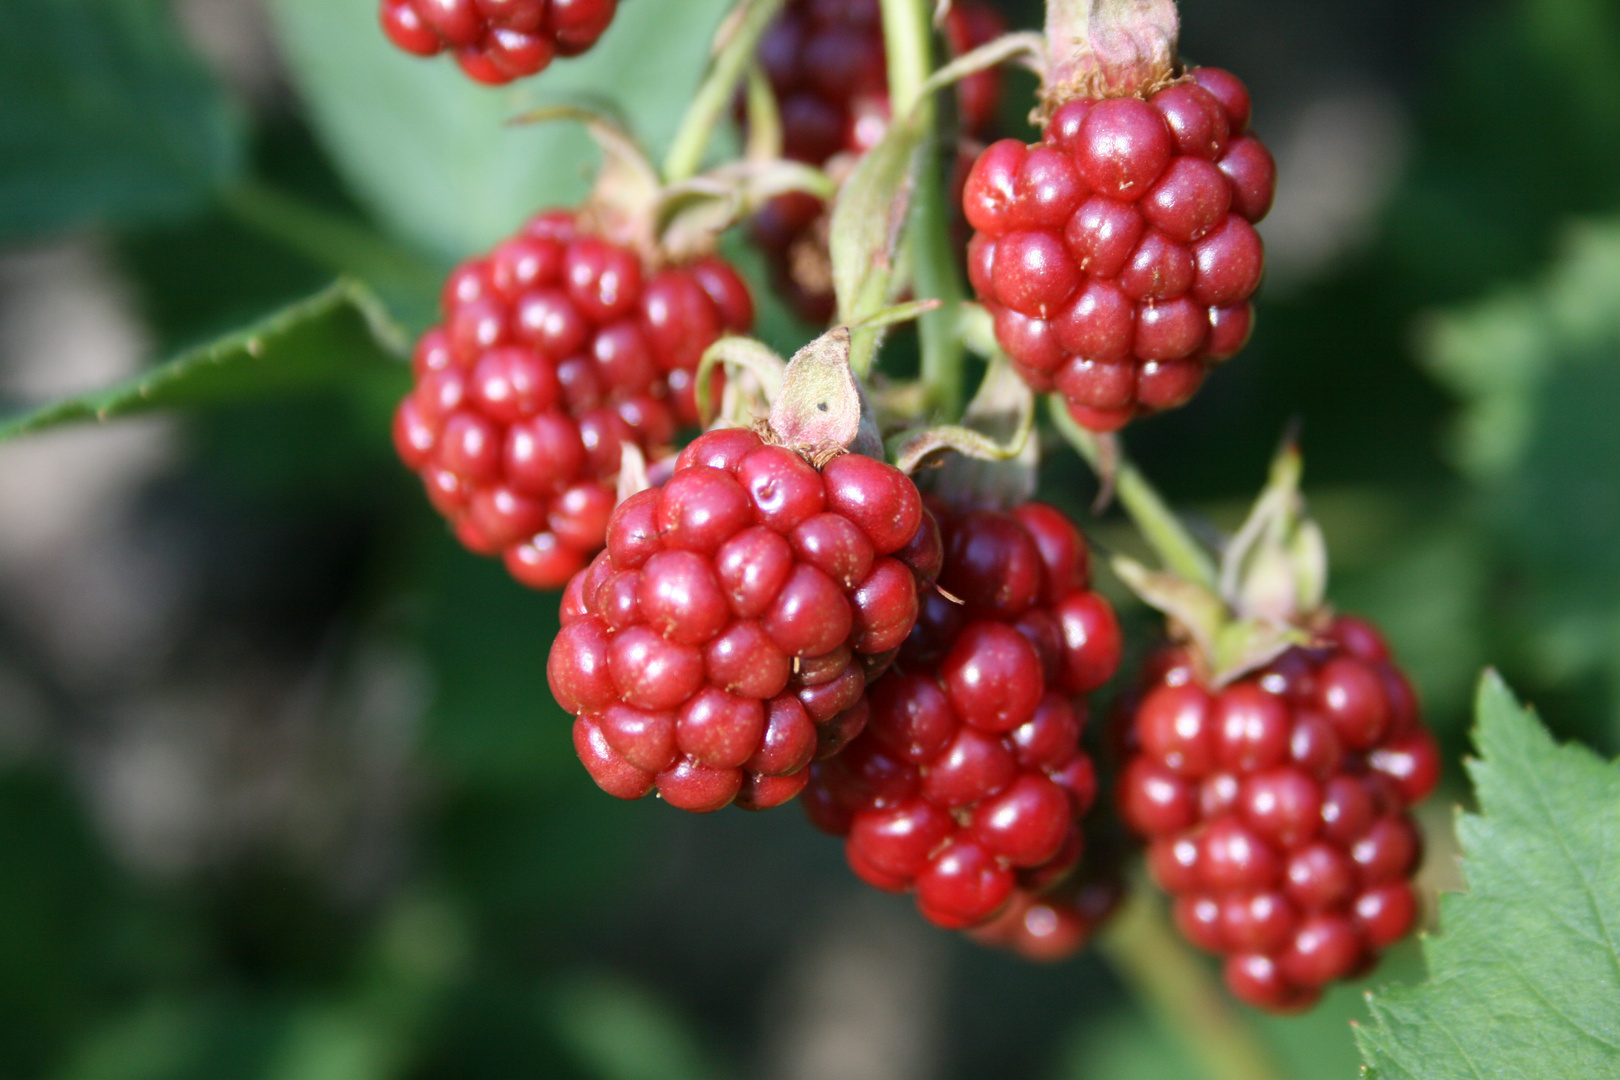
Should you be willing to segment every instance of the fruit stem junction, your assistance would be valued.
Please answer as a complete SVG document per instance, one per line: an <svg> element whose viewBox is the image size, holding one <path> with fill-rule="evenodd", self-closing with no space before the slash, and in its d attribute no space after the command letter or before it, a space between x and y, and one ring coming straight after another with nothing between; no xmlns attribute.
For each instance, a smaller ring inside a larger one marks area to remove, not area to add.
<svg viewBox="0 0 1620 1080"><path fill-rule="evenodd" d="M1179 21L1175 0L1047 0L1047 83L1042 89L1043 104L1048 111L1076 97L1098 98L1148 95L1174 80Z"/></svg>

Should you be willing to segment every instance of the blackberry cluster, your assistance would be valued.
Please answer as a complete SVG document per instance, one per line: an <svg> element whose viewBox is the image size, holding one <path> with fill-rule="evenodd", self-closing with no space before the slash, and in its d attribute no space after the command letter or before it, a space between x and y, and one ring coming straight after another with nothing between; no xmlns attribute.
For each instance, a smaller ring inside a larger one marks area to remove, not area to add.
<svg viewBox="0 0 1620 1080"><path fill-rule="evenodd" d="M784 157L840 172L834 158L853 160L881 141L891 117L880 0L790 0L759 44L758 58L776 96L780 109ZM825 324L833 315L826 204L812 195L796 193L772 199L753 220L754 237L769 257L775 287L806 320ZM1005 23L995 10L976 0L959 0L951 5L941 29L952 54L964 53L1005 33ZM971 134L986 131L996 117L1001 95L1001 76L991 69L969 77L958 84L958 106L962 130Z"/></svg>
<svg viewBox="0 0 1620 1080"><path fill-rule="evenodd" d="M921 913L939 926L956 929L982 926L1014 901L1027 907L1075 866L1082 854L1081 818L1095 800L1096 778L1092 761L1079 745L1085 710L1074 698L1098 688L1111 677L1120 659L1121 637L1109 603L1088 588L1088 551L1077 528L1049 505L1030 503L1006 513L977 511L954 518L938 510L945 541L944 568L892 670L871 688L868 729L837 758L814 765L804 805L817 827L846 839L846 856L856 874L878 889L914 892Z"/></svg>
<svg viewBox="0 0 1620 1080"><path fill-rule="evenodd" d="M412 362L416 385L395 412L394 439L401 459L422 477L430 499L468 549L502 557L513 577L534 588L560 588L602 547L614 500L623 443L634 442L652 460L668 454L678 426L697 423L692 376L703 351L726 330L744 332L753 320L753 305L746 285L729 265L714 256L659 270L644 266L640 255L584 230L570 212L538 214L518 235L454 271L443 290L444 322L421 337Z"/></svg>
<svg viewBox="0 0 1620 1080"><path fill-rule="evenodd" d="M479 82L496 85L541 72L556 56L571 57L589 50L611 23L616 13L617 0L381 0L379 17L385 33L401 51L428 57L450 49L464 72Z"/></svg>
<svg viewBox="0 0 1620 1080"><path fill-rule="evenodd" d="M790 800L805 786L811 760L838 753L867 724L866 682L886 668L918 619L919 583L931 584L943 555L938 530L910 479L884 461L843 453L818 471L797 453L738 428L705 433L681 452L668 483L628 498L614 513L604 553L570 583L562 607L563 628L550 650L548 674L553 695L576 719L573 739L585 767L604 790L620 798L637 799L653 789L677 808L706 813L733 803L759 810Z"/></svg>
<svg viewBox="0 0 1620 1080"><path fill-rule="evenodd" d="M1148 863L1156 882L1174 896L1176 923L1192 943L1226 957L1225 978L1234 995L1259 1007L1281 1012L1309 1008L1326 983L1358 974L1374 964L1378 953L1409 933L1418 912L1410 879L1420 858L1420 834L1408 810L1432 791L1439 777L1439 749L1421 721L1415 696L1374 627L1343 616L1332 625L1321 648L1294 648L1262 670L1216 690L1204 685L1183 651L1171 648L1153 660L1127 733L1127 760L1117 792L1126 822L1150 841Z"/></svg>
<svg viewBox="0 0 1620 1080"><path fill-rule="evenodd" d="M1136 415L1178 407L1195 395L1209 367L1235 355L1249 339L1253 315L1249 299L1259 284L1265 253L1254 226L1270 209L1275 183L1275 164L1260 141L1247 133L1251 100L1239 79L1219 69L1198 68L1145 101L1134 97L1071 100L1054 111L1039 144L1000 140L980 155L967 182L963 210L976 232L968 248L969 276L978 295L994 314L998 340L1031 387L1062 392L1075 421L1094 431L1116 431Z"/></svg>

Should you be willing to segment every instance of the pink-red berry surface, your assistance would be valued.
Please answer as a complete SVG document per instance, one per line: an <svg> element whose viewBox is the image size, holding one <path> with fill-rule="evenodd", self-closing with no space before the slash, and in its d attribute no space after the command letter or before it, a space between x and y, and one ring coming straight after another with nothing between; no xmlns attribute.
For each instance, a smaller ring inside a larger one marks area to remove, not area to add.
<svg viewBox="0 0 1620 1080"><path fill-rule="evenodd" d="M1420 857L1420 833L1408 810L1433 790L1441 766L1436 742L1421 724L1417 699L1374 627L1344 616L1332 625L1321 647L1292 649L1263 669L1216 690L1203 685L1183 651L1169 648L1152 659L1125 735L1126 757L1117 792L1125 821L1149 842L1148 867L1159 885L1173 896L1175 921L1192 943L1226 958L1225 978L1234 995L1260 1008L1286 1012L1310 1007L1326 983L1366 972L1381 951L1408 934L1416 919L1418 903L1410 882Z"/></svg>
<svg viewBox="0 0 1620 1080"><path fill-rule="evenodd" d="M840 756L814 766L804 806L818 828L845 838L846 857L858 877L883 890L914 892L920 912L937 924L955 930L982 926L1006 910L1031 908L1080 861L1083 843L1080 821L1095 798L1096 779L1091 760L1079 744L1086 706L1077 699L1110 679L1120 659L1120 634L1110 606L1089 588L1087 545L1076 527L1049 505L1030 503L1006 513L979 511L954 516L938 510L946 551L938 588L925 595L919 619L891 671L871 686L868 727Z"/></svg>
<svg viewBox="0 0 1620 1080"><path fill-rule="evenodd" d="M387 36L401 50L420 56L431 56L449 50L467 75L482 83L497 85L541 72L556 57L572 57L590 49L614 19L618 0L381 0L378 17Z"/></svg>
<svg viewBox="0 0 1620 1080"><path fill-rule="evenodd" d="M782 123L784 157L821 167L843 154L851 159L866 152L884 136L891 116L880 0L790 0L762 38L757 56L776 96ZM828 265L826 204L809 194L790 194L771 200L753 220L754 237L769 257L775 287L811 322L826 323L834 312ZM941 28L951 53L959 55L1002 35L1007 27L998 12L978 0L953 2ZM1001 76L994 69L974 74L957 84L958 113L964 133L984 133L995 120L1001 97Z"/></svg>
<svg viewBox="0 0 1620 1080"><path fill-rule="evenodd" d="M415 386L395 412L394 437L399 456L421 476L433 505L452 523L461 542L477 553L502 556L513 577L535 588L561 588L604 544L624 443L635 443L651 461L668 455L678 427L697 422L691 376L704 349L725 331L743 332L752 322L752 303L745 283L716 256L657 270L644 266L638 254L580 229L571 213L548 211L486 256L466 262L451 275L443 290L443 322L420 338L413 360Z"/></svg>
<svg viewBox="0 0 1620 1080"><path fill-rule="evenodd" d="M887 463L851 453L834 458L818 472L797 453L742 429L720 429L701 436L681 452L668 483L628 498L613 514L605 551L570 582L562 603L562 630L551 648L547 674L556 700L575 717L574 742L589 773L608 794L634 800L653 790L676 808L705 813L733 803L759 810L788 801L806 785L811 761L837 753L866 726L866 684L889 664L917 621L920 593L940 570L939 532L911 480Z"/></svg>
<svg viewBox="0 0 1620 1080"><path fill-rule="evenodd" d="M1276 171L1268 151L1248 130L1249 96L1239 80L1219 69L1199 68L1148 98L1076 99L1057 108L1034 146L1008 139L990 145L974 164L962 198L965 215L975 231L968 248L969 278L994 317L998 341L1033 388L1062 393L1075 420L1093 431L1115 431L1137 415L1179 407L1196 393L1210 367L1232 357L1247 343L1254 315L1250 300L1260 281L1265 251L1254 225L1270 210Z"/></svg>

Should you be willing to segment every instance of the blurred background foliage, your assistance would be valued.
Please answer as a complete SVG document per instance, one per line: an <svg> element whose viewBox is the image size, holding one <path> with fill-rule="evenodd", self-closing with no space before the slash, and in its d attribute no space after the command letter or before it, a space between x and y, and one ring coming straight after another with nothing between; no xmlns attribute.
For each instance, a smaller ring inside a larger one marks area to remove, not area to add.
<svg viewBox="0 0 1620 1080"><path fill-rule="evenodd" d="M843 868L840 850L790 811L700 819L601 797L578 766L543 675L556 598L528 593L453 544L390 452L386 421L404 378L362 324L369 301L306 303L264 341L299 361L272 397L198 393L190 410L32 436L0 446L0 1077L72 1080L470 1078L1187 1078L1195 1071L1095 956L1038 969L922 927L905 900L865 894ZM1234 521L1286 425L1301 421L1310 493L1334 551L1336 601L1385 624L1456 761L1474 674L1489 659L1569 737L1620 750L1620 96L1620 6L1608 0L1185 1L1184 53L1242 74L1282 169L1279 205L1264 227L1271 267L1254 344L1187 409L1131 429L1128 446L1170 496L1214 525ZM251 366L246 340L210 345L349 276L407 332L429 323L442 273L540 207L580 196L593 152L567 126L506 127L525 104L607 96L655 150L668 138L725 4L719 0L635 0L597 50L511 92L471 87L448 65L398 56L375 29L373 0L5 0L0 13L0 413L120 382L165 355ZM1298 1080L1352 1076L1357 1060L1346 1021L1364 1014L1351 986L1301 1021L1248 1017ZM1430 885L1454 881L1446 803L1462 797L1456 769L1431 815ZM1073 457L1052 455L1044 493L1083 516L1093 489ZM760 333L789 352L807 332L766 302ZM1416 978L1422 967L1410 947L1394 953L1374 981ZM1006 129L1021 133L1029 82L1014 76ZM1129 547L1129 533L1114 516L1091 524L1100 545ZM1037 4L1005 2L1015 24L1037 25Z"/></svg>

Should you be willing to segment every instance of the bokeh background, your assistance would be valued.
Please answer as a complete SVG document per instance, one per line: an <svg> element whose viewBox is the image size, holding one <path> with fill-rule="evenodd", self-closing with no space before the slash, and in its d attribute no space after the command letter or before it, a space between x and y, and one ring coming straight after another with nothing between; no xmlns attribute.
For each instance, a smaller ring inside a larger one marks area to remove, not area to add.
<svg viewBox="0 0 1620 1080"><path fill-rule="evenodd" d="M403 377L390 371L235 405L53 431L0 445L0 1077L87 1080L485 1078L925 1080L1197 1077L1173 1038L1094 955L1039 969L924 926L907 901L862 889L796 810L699 818L601 796L578 766L543 673L556 605L456 547L391 453L386 418ZM1187 409L1131 428L1128 447L1177 503L1217 525L1234 521L1286 425L1301 423L1309 494L1330 538L1338 603L1386 626L1451 754L1449 785L1430 805L1428 886L1456 885L1449 836L1472 679L1495 662L1562 735L1620 749L1620 6L1609 0L1184 0L1184 54L1246 78L1281 173L1256 339ZM630 0L600 49L512 92L470 87L449 66L395 55L375 29L373 0L3 0L0 20L0 413L106 384L354 274L410 329L426 325L442 273L546 204L578 198L593 154L575 131L504 126L524 105L608 91L652 146L667 140L724 6L721 0ZM1359 988L1342 988L1306 1019L1250 1021L1296 1080L1355 1076ZM1072 455L1051 457L1044 493L1077 512L1106 547L1132 543L1117 519L1084 517L1093 489ZM806 332L768 304L761 334L790 351ZM1404 946L1373 981L1421 977L1416 947ZM1016 76L1004 112L1018 134L1032 82ZM1015 24L1037 25L1037 4L1006 1Z"/></svg>

